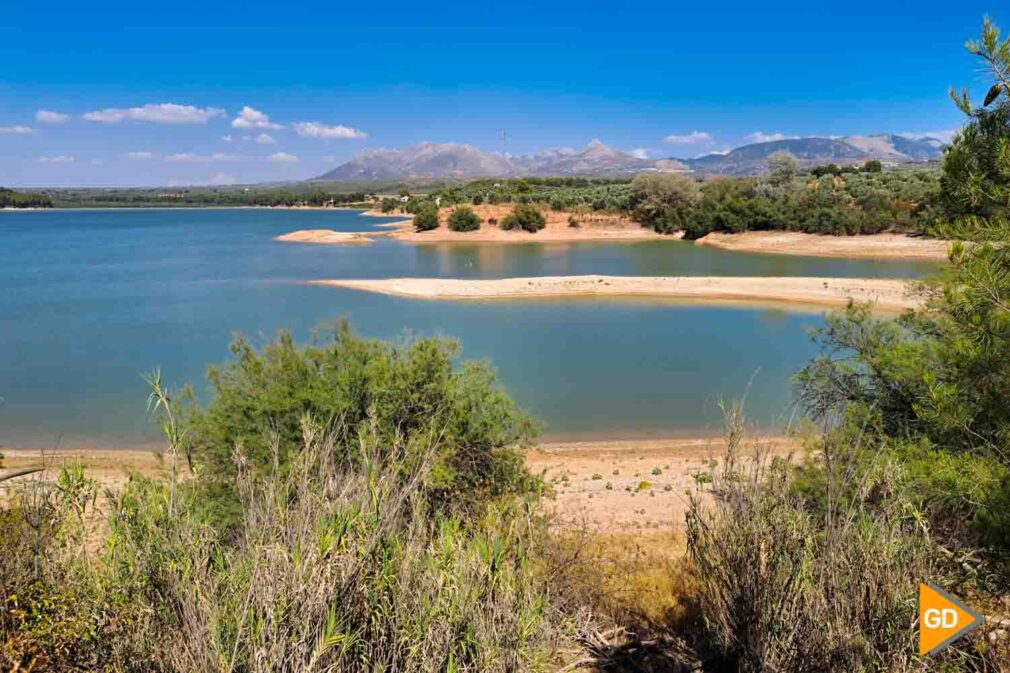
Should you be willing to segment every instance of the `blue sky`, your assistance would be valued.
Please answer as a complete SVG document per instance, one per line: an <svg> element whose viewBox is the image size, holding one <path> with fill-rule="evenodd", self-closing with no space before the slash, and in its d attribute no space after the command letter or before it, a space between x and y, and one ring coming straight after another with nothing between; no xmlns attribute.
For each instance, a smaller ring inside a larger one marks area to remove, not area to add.
<svg viewBox="0 0 1010 673"><path fill-rule="evenodd" d="M500 149L500 129L508 129L508 152L523 153L554 147L580 147L593 138L652 157L687 156L728 149L760 137L890 132L931 133L954 130L962 119L945 94L950 85L981 87L983 82L962 42L978 33L984 13L1010 25L997 7L969 2L638 2L380 3L220 1L216 2L27 2L8 0L0 5L4 20L0 54L0 186L201 184L301 179L320 174L364 148L398 148L421 141L469 143L492 150Z"/></svg>

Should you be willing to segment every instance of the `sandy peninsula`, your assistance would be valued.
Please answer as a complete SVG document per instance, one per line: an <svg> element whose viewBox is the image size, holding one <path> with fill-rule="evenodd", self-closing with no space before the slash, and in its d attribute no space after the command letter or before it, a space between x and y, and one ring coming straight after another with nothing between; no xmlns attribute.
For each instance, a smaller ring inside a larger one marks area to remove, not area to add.
<svg viewBox="0 0 1010 673"><path fill-rule="evenodd" d="M544 229L536 233L502 230L496 224L512 211L513 205L479 205L471 208L482 220L480 229L470 232L455 232L448 229L447 222L453 208L442 208L439 212L440 227L423 233L415 231L411 215L391 214L372 209L361 214L376 217L404 217L400 220L379 225L390 230L357 232L351 235L325 230L301 230L281 236L274 240L324 244L363 243L375 238L388 236L398 240L417 244L432 243L549 243L590 241L605 242L676 241L683 238L683 231L665 236L618 214L579 213L541 209L547 221ZM713 232L693 243L731 251L807 256L944 262L950 242L897 233L851 236L822 235L779 231L756 231L733 234ZM570 226L570 217L578 221L578 227Z"/></svg>
<svg viewBox="0 0 1010 673"><path fill-rule="evenodd" d="M513 278L486 280L411 278L364 280L319 280L310 283L420 299L461 300L487 300L566 297L635 297L678 300L693 303L747 303L801 305L838 308L852 301L873 303L880 310L899 311L920 306L923 298L910 292L911 286L907 281L892 279L874 279L802 277L632 277L587 275L580 276Z"/></svg>
<svg viewBox="0 0 1010 673"><path fill-rule="evenodd" d="M499 222L512 212L514 205L484 205L470 207L482 221L480 229L470 232L455 232L448 228L448 218L454 208L441 208L439 212L440 226L436 229L423 232L415 232L412 220L390 223L394 238L413 243L481 242L488 243L519 243L542 242L671 240L678 240L682 235L662 235L627 218L616 214L588 214L540 209L546 219L545 229L535 233L518 230L506 231L490 221ZM570 226L569 217L573 217L579 222L577 227ZM368 211L368 215L382 215L376 211Z"/></svg>
<svg viewBox="0 0 1010 673"><path fill-rule="evenodd" d="M300 230L276 236L273 240L284 242L318 244L368 244L373 241L372 234L368 232L338 232L326 229L315 229L311 230ZM375 235L385 235L384 232L379 232Z"/></svg>
<svg viewBox="0 0 1010 673"><path fill-rule="evenodd" d="M870 235L848 236L821 235L798 232L766 231L753 231L733 234L713 232L697 240L696 244L710 246L731 251L799 255L805 256L883 259L898 259L942 262L947 260L948 241L913 236L897 233L885 233Z"/></svg>

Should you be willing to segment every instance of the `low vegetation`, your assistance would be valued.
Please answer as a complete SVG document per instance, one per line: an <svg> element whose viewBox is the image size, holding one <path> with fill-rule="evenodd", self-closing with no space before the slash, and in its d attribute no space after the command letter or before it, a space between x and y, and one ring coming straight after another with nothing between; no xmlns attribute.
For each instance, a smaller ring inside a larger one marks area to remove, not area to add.
<svg viewBox="0 0 1010 673"><path fill-rule="evenodd" d="M280 188L254 187L121 188L67 189L51 190L54 207L94 208L117 207L267 207L313 207L367 205L374 196L363 191L340 191L325 189L309 184L303 185L293 184Z"/></svg>
<svg viewBox="0 0 1010 673"><path fill-rule="evenodd" d="M209 375L216 395L206 408L160 393L159 415L175 414L181 431L167 434L188 456L192 477L177 486L136 476L99 506L96 483L75 466L65 467L54 484L38 479L21 485L4 511L0 580L5 605L0 617L0 666L5 670L146 670L169 671L456 670L491 671L544 670L574 633L575 620L563 614L548 588L552 568L542 548L544 525L533 508L541 488L538 480L525 473L518 451L534 426L497 387L483 364L453 366L454 346L430 339L395 345L361 339L342 326L331 341L299 349L284 335L257 352L241 339L234 345L235 360ZM86 522L96 507L107 513L107 538L100 549L88 549Z"/></svg>
<svg viewBox="0 0 1010 673"><path fill-rule="evenodd" d="M414 215L413 222L416 231L421 232L437 229L439 225L439 211L437 206L432 202L420 204L422 205L411 211Z"/></svg>
<svg viewBox="0 0 1010 673"><path fill-rule="evenodd" d="M515 206L510 214L505 216L499 223L499 227L504 230L520 229L530 233L535 233L543 229L546 225L546 219L541 211L532 205L519 203Z"/></svg>
<svg viewBox="0 0 1010 673"><path fill-rule="evenodd" d="M24 192L7 189L0 187L0 209L5 208L51 208L53 205L51 196L47 193L35 192Z"/></svg>
<svg viewBox="0 0 1010 673"><path fill-rule="evenodd" d="M458 232L464 232L475 231L480 228L481 220L479 216L470 208L466 206L457 206L450 214L448 220L448 226L450 230Z"/></svg>

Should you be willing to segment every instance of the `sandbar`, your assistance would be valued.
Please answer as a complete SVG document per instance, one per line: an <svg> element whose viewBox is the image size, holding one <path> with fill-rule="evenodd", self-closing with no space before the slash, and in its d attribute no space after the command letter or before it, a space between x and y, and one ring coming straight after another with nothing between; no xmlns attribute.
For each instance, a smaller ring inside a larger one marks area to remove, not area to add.
<svg viewBox="0 0 1010 673"><path fill-rule="evenodd" d="M779 231L752 231L732 234L719 232L711 233L699 239L694 243L732 251L810 256L882 259L898 259L941 262L946 261L950 241L908 235L899 233L884 233L869 235L846 236L826 235Z"/></svg>
<svg viewBox="0 0 1010 673"><path fill-rule="evenodd" d="M840 308L851 301L874 304L878 310L900 311L921 306L925 299L913 290L914 285L905 280L874 278L770 277L636 277L586 275L578 276L512 278L487 280L420 278L318 280L310 283L420 299L455 300L491 300L566 297L628 297L661 298L704 303L777 303Z"/></svg>

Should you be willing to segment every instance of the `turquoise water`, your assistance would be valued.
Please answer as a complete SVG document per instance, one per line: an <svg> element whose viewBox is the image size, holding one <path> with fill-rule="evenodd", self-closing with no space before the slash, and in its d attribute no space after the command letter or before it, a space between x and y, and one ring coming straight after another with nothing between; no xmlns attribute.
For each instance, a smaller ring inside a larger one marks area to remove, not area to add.
<svg viewBox="0 0 1010 673"><path fill-rule="evenodd" d="M271 237L296 229L366 230L386 221L347 211L227 210L0 211L0 446L81 445L127 446L158 440L144 414L146 391L140 374L159 366L171 385L192 384L203 393L205 364L228 358L227 344L236 331L260 341L287 327L306 340L314 329L345 316L366 336L441 335L460 339L464 356L492 359L508 392L545 422L548 436L686 434L716 430L719 420L718 400L747 396L748 413L759 425L781 425L789 416L789 375L814 353L802 328L819 324L818 314L754 309L699 307L629 300L545 300L475 303L418 301L301 284L306 279L349 277L494 277L599 273L621 275L793 275L918 277L934 270L927 264L824 259L732 253L680 242L650 242L630 244L412 245L386 240L367 246L317 246L277 243Z"/></svg>

